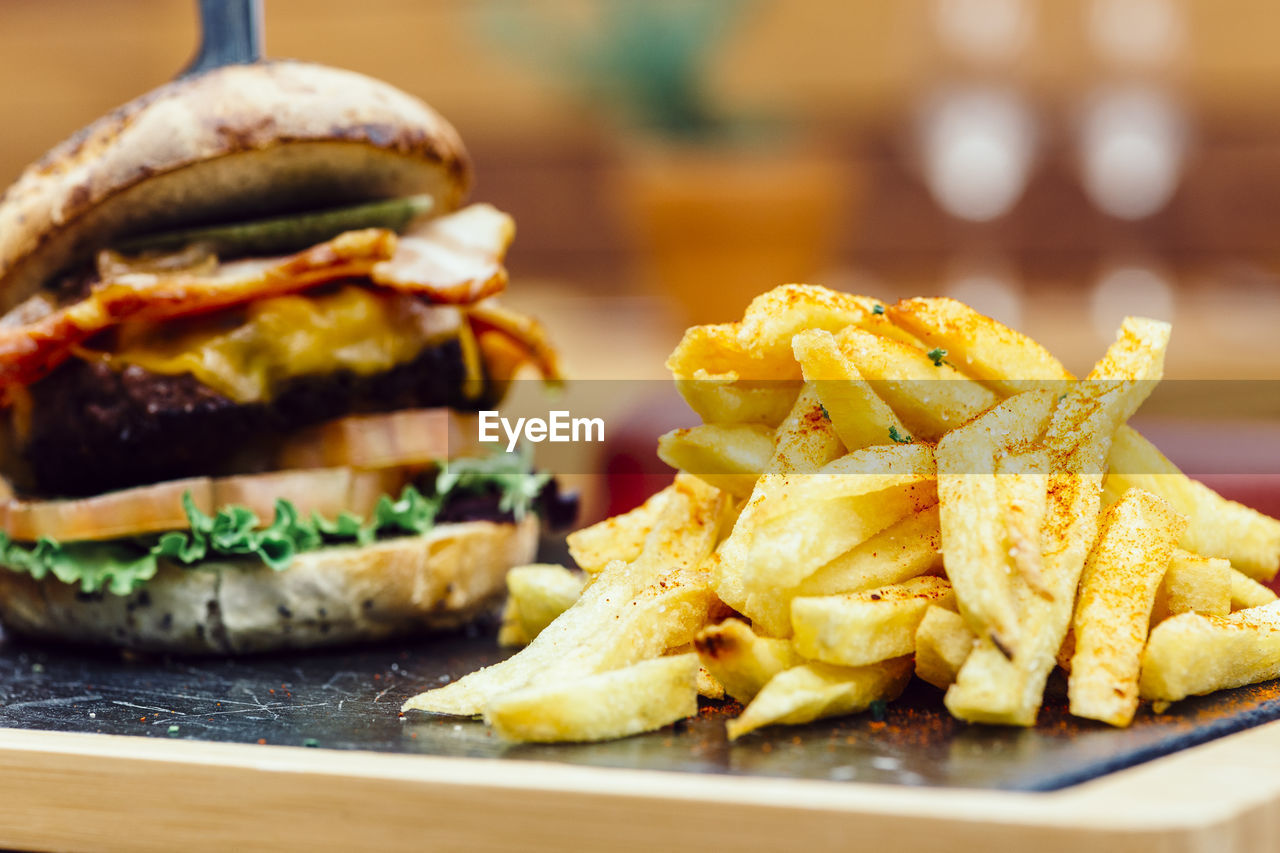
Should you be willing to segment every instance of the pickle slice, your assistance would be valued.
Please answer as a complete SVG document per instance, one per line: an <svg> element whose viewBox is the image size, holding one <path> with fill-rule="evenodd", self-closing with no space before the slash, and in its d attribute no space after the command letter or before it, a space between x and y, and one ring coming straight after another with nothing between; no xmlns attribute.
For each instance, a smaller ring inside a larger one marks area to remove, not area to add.
<svg viewBox="0 0 1280 853"><path fill-rule="evenodd" d="M200 227L134 237L117 244L114 248L125 253L178 250L195 243L205 244L221 258L251 255L270 255L300 250L332 238L346 231L365 228L385 228L399 232L416 218L430 212L434 206L434 198L426 194L382 200L320 211L267 218L253 221Z"/></svg>

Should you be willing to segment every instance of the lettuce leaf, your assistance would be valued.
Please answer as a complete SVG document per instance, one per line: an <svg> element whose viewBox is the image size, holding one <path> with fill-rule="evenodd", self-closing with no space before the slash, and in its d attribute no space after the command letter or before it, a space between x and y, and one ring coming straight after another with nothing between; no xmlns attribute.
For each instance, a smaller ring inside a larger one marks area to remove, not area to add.
<svg viewBox="0 0 1280 853"><path fill-rule="evenodd" d="M381 538L429 533L442 507L452 495L498 491L500 511L522 519L532 508L551 475L533 472L531 456L524 451L481 458L452 460L442 465L433 479L423 484L427 493L411 483L396 498L383 494L368 520L347 512L329 520L315 513L305 518L289 500L276 500L272 522L263 527L255 514L244 506L225 506L211 516L198 509L188 493L182 500L190 528L149 537L101 542L60 542L45 537L33 544L15 542L0 530L0 566L41 579L50 574L63 583L78 584L83 592L129 595L156 574L161 559L195 568L204 560L244 557L256 557L275 571L285 570L297 554L336 544L369 544Z"/></svg>

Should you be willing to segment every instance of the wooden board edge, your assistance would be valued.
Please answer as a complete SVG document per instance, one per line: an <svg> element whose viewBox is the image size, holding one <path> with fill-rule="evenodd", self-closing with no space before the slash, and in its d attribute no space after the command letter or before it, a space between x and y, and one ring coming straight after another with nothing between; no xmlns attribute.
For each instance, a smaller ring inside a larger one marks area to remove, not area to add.
<svg viewBox="0 0 1280 853"><path fill-rule="evenodd" d="M541 762L451 758L0 729L0 845L25 848L96 849L267 849L287 845L323 850L358 847L468 849L704 849L710 844L747 850L850 841L904 853L939 849L1034 849L1041 853L1079 849L1137 851L1253 850L1280 836L1280 723L1273 723L1063 791L1043 794L924 788L585 767Z"/></svg>

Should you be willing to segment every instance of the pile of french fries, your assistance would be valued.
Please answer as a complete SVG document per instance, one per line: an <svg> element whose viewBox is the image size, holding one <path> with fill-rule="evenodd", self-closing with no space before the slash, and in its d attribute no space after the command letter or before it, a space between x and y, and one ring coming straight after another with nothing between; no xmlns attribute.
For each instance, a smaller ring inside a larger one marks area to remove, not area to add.
<svg viewBox="0 0 1280 853"><path fill-rule="evenodd" d="M668 362L683 395L705 423L661 437L658 454L681 473L640 508L570 535L570 551L584 575L551 565L513 570L501 640L526 647L507 660L409 700L404 709L482 717L513 741L590 741L650 731L696 713L698 696L734 698L745 707L727 726L730 739L765 726L857 713L896 698L914 675L942 690L946 709L962 721L1033 726L1053 668L1065 670L1072 715L1128 726L1143 699L1160 709L1185 697L1280 677L1280 603L1265 585L1280 568L1280 522L1225 499L1184 475L1126 423L1160 378L1171 329L1163 323L1131 317L1085 380L1077 380L1038 343L950 299L910 299L891 305L811 286L785 285L755 299L740 323L690 328Z"/></svg>

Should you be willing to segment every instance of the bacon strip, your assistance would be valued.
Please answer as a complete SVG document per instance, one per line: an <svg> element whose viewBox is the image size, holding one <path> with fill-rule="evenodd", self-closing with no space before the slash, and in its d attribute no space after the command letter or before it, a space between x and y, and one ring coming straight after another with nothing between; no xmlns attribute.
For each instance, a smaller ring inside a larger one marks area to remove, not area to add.
<svg viewBox="0 0 1280 853"><path fill-rule="evenodd" d="M512 218L488 205L475 205L429 221L402 238L385 229L350 231L291 256L247 259L222 263L212 269L146 270L125 268L105 277L87 299L50 313L30 312L0 321L0 389L36 382L68 357L74 347L100 332L129 320L160 321L214 311L260 299L303 291L324 283L347 278L365 278L381 286L442 303L469 305L504 289L508 278L502 261L515 233Z"/></svg>
<svg viewBox="0 0 1280 853"><path fill-rule="evenodd" d="M394 255L397 236L384 228L349 232L284 259L253 259L222 264L211 276L188 273L126 273L99 285L87 299L57 311L29 325L0 330L0 386L33 383L66 359L75 345L126 320L162 320L212 311L257 299L301 291L329 281L368 275L375 264Z"/></svg>
<svg viewBox="0 0 1280 853"><path fill-rule="evenodd" d="M514 238L515 228L511 217L489 205L476 204L450 215L427 221L402 237L393 258L374 266L372 278L378 284L405 292L429 296L433 301L457 304L470 304L502 291L507 283L507 274L503 264L505 254Z"/></svg>
<svg viewBox="0 0 1280 853"><path fill-rule="evenodd" d="M524 352L527 359L532 362L546 380L558 380L563 378L558 355L552 345L544 327L535 319L508 309L491 298L471 306L466 313L478 339L493 335L500 335ZM508 373L515 373L513 368Z"/></svg>

